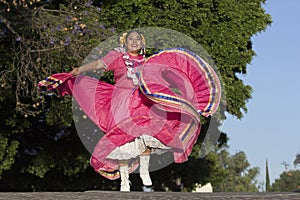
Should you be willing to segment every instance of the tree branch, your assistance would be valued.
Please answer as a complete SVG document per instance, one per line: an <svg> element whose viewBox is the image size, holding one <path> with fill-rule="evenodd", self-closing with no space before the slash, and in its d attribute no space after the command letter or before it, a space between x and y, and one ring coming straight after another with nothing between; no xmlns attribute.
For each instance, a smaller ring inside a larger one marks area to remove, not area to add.
<svg viewBox="0 0 300 200"><path fill-rule="evenodd" d="M11 22L6 19L6 18L1 15L0 14L0 18L2 22L3 23L4 23L8 29L9 30L15 35L18 37L20 37L20 36L11 26Z"/></svg>

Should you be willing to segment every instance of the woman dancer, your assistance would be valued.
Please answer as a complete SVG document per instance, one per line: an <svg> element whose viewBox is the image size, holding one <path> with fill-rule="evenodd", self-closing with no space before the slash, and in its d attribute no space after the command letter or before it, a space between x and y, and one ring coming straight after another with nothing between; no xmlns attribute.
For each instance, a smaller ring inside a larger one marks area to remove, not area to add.
<svg viewBox="0 0 300 200"><path fill-rule="evenodd" d="M74 69L69 73L63 73L55 74L40 82L39 86L44 89L57 91L61 95L72 95L91 120L106 133L96 145L90 161L95 170L103 176L112 180L122 177L120 191L130 191L129 174L140 166L139 171L144 187L151 187L152 183L149 173L149 162L151 153L162 153L169 150L173 153L175 162L180 163L186 161L200 132L200 115L207 116L212 115L217 109L220 98L220 85L219 80L212 68L198 56L184 49L171 49L165 50L146 59L144 56L145 40L142 34L137 31L132 31L124 34L120 39L121 48L111 51L102 58ZM84 72L99 69L114 71L115 86L81 74Z"/></svg>

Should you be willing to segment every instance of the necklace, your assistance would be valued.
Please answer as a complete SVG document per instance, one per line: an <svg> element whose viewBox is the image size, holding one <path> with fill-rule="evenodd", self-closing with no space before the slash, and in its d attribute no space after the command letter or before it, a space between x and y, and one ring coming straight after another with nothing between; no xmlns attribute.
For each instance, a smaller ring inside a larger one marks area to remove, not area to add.
<svg viewBox="0 0 300 200"><path fill-rule="evenodd" d="M134 85L137 86L139 84L139 80L137 74L138 76L138 72L135 72L134 67L134 63L132 58L131 60L130 57L128 53L124 53L123 56L124 61L127 69L127 77L132 79ZM137 63L139 63L143 61L144 61L144 56L143 59L139 60L140 59L134 59Z"/></svg>

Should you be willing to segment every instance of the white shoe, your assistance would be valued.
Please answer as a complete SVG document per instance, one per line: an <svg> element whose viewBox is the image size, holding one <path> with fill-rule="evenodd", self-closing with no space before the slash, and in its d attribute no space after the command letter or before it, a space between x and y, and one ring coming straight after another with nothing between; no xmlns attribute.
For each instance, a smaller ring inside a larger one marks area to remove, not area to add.
<svg viewBox="0 0 300 200"><path fill-rule="evenodd" d="M129 181L124 183L122 181L121 184L120 191L125 192L130 192L130 182Z"/></svg>
<svg viewBox="0 0 300 200"><path fill-rule="evenodd" d="M120 166L119 170L120 172L121 180L120 191L128 192L130 191L130 187L129 174L128 166Z"/></svg>
<svg viewBox="0 0 300 200"><path fill-rule="evenodd" d="M154 189L152 187L142 186L143 192L154 192Z"/></svg>
<svg viewBox="0 0 300 200"><path fill-rule="evenodd" d="M149 167L150 155L145 155L147 156L140 156L140 177L142 180L144 186L151 186L152 184L152 183L149 172Z"/></svg>

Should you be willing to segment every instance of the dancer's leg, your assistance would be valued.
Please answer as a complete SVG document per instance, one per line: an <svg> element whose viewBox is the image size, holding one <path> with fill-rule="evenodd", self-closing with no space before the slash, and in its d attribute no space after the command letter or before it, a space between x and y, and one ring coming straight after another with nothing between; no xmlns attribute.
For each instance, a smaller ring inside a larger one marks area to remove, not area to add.
<svg viewBox="0 0 300 200"><path fill-rule="evenodd" d="M119 168L121 179L121 184L120 191L130 191L130 187L129 174L128 164L128 160L120 160L119 163Z"/></svg>
<svg viewBox="0 0 300 200"><path fill-rule="evenodd" d="M140 176L142 180L144 186L152 186L152 183L149 172L149 165L151 149L149 148L147 148L140 156Z"/></svg>

